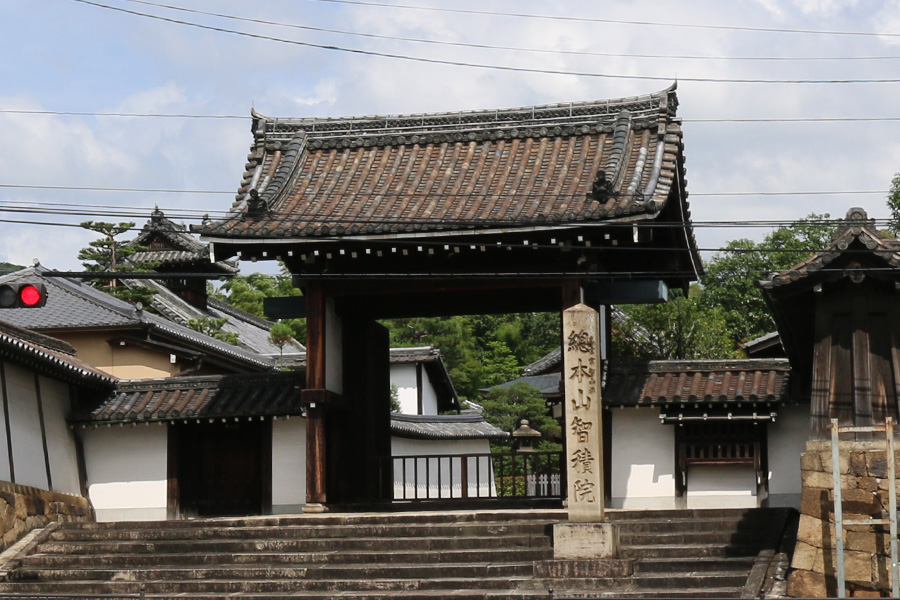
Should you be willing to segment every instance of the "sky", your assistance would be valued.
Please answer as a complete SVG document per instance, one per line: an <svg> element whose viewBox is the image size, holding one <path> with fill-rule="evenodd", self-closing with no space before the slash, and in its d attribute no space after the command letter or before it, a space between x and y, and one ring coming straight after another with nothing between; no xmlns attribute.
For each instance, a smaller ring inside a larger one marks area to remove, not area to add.
<svg viewBox="0 0 900 600"><path fill-rule="evenodd" d="M900 0L454 0L89 0L1 0L0 9L0 260L28 266L35 257L51 269L80 270L77 252L95 236L76 225L84 220L135 221L141 227L155 205L180 222L197 223L205 212L214 217L232 204L251 144L250 109L271 117L327 117L488 109L633 96L661 90L677 81L684 138L689 197L698 243L707 259L732 238L761 239L774 223L795 220L812 213L843 217L851 206L862 206L874 218L888 218L885 197L900 160ZM242 264L242 272L273 271L274 265ZM720 225L764 220L766 227Z"/></svg>

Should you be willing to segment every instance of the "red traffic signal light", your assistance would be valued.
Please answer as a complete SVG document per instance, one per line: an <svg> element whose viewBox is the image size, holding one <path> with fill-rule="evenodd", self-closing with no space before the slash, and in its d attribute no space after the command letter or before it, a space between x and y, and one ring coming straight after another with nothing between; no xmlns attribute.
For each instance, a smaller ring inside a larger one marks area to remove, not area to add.
<svg viewBox="0 0 900 600"><path fill-rule="evenodd" d="M46 302L47 294L44 284L40 283L21 283L17 284L0 284L0 309L11 308L38 308L44 306Z"/></svg>

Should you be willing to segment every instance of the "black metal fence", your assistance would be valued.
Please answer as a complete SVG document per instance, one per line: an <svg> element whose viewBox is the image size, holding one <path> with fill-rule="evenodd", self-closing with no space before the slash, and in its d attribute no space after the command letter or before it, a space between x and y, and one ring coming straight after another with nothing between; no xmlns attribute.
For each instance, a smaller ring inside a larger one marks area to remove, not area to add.
<svg viewBox="0 0 900 600"><path fill-rule="evenodd" d="M565 492L564 472L561 452L514 452L510 453L482 453L451 455L426 455L394 456L389 459L393 485L393 501L468 501L510 499L561 499Z"/></svg>

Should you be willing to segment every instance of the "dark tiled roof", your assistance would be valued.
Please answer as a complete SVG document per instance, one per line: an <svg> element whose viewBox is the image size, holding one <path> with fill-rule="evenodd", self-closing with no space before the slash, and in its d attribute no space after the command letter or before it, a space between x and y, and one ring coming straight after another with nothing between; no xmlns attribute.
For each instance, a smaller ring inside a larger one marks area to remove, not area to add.
<svg viewBox="0 0 900 600"><path fill-rule="evenodd" d="M45 306L36 309L30 308L5 309L3 315L6 320L20 327L42 331L101 329L119 330L140 328L148 330L256 368L271 368L274 364L272 359L199 333L165 318L142 311L137 311L135 307L90 286L68 278L48 276L49 270L41 266L35 266L2 276L0 282L4 283L21 281L40 282L47 287L47 301Z"/></svg>
<svg viewBox="0 0 900 600"><path fill-rule="evenodd" d="M867 256L874 257L886 266L896 270L894 277L900 276L900 242L895 239L883 239L875 227L874 220L870 220L862 208L852 208L847 214L835 237L826 249L782 272L773 274L768 280L760 281L759 286L766 291L773 290L805 279L812 286L810 276L826 269L839 258L847 256L847 251L853 244L869 251ZM843 270L836 275L840 277L845 275ZM847 265L848 275L853 265Z"/></svg>
<svg viewBox="0 0 900 600"><path fill-rule="evenodd" d="M536 361L524 367L524 375L531 376L542 375L550 371L557 372L561 369L562 357L561 347L558 347Z"/></svg>
<svg viewBox="0 0 900 600"><path fill-rule="evenodd" d="M677 99L673 88L635 98L486 111L331 119L272 119L254 113L254 143L234 206L225 220L206 221L193 229L210 237L296 238L492 228L634 220L654 218L662 209L674 188L684 185L679 172L683 133L676 117ZM245 219L253 190L267 209ZM605 174L599 186L613 193L591 193L600 171Z"/></svg>
<svg viewBox="0 0 900 600"><path fill-rule="evenodd" d="M391 413L391 434L397 437L416 439L451 440L477 439L506 438L509 434L490 424L485 421L483 415L477 414L445 415L407 415L396 413Z"/></svg>
<svg viewBox="0 0 900 600"><path fill-rule="evenodd" d="M612 364L609 369L603 391L603 403L608 406L656 406L674 404L710 404L719 405L737 403L780 403L788 400L788 384L790 369L788 361L783 359L754 360L750 359L728 360L656 361L627 364Z"/></svg>
<svg viewBox="0 0 900 600"><path fill-rule="evenodd" d="M0 356L26 365L44 374L67 382L94 387L111 387L117 379L81 361L74 356L75 350L68 344L60 340L18 327L6 322L0 321Z"/></svg>
<svg viewBox="0 0 900 600"><path fill-rule="evenodd" d="M238 270L237 265L230 261L211 262L209 247L192 236L184 225L168 219L157 207L151 214L151 219L147 221L138 236L128 243L135 245L146 246L147 250L133 254L129 259L134 262L158 263L163 266L202 265L210 270L235 274Z"/></svg>
<svg viewBox="0 0 900 600"><path fill-rule="evenodd" d="M102 403L92 409L73 414L69 420L76 423L133 423L272 416L301 416L303 409L299 396L305 382L305 374L288 372L259 375L220 375L122 381Z"/></svg>

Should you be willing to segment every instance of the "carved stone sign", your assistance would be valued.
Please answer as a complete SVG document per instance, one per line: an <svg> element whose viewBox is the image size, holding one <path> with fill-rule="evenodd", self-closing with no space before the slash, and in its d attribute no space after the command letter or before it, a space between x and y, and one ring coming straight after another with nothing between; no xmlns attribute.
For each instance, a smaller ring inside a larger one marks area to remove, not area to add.
<svg viewBox="0 0 900 600"><path fill-rule="evenodd" d="M582 303L563 312L563 332L565 405L564 416L566 435L569 522L598 523L605 520L604 512L602 414L600 398L601 381L599 313Z"/></svg>

